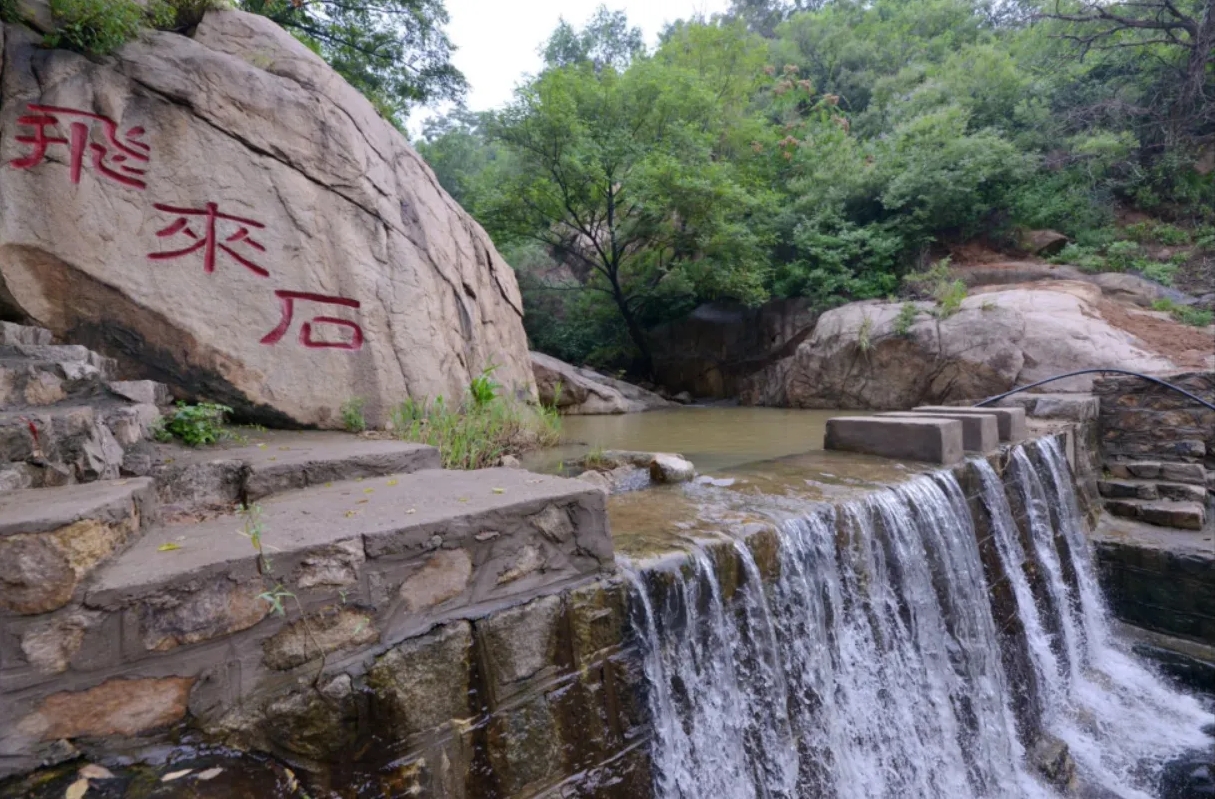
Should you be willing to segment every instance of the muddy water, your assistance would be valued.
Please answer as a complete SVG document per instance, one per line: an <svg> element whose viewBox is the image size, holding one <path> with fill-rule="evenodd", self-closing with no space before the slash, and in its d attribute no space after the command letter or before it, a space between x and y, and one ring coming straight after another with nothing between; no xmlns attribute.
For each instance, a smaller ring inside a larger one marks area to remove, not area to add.
<svg viewBox="0 0 1215 799"><path fill-rule="evenodd" d="M556 449L534 454L525 462L529 467L551 469L559 461L576 460L593 448L675 452L691 460L702 473L714 472L752 462L777 458L822 449L826 420L841 413L832 411L737 407L689 407L644 413L606 416L570 416L563 419L563 444Z"/></svg>

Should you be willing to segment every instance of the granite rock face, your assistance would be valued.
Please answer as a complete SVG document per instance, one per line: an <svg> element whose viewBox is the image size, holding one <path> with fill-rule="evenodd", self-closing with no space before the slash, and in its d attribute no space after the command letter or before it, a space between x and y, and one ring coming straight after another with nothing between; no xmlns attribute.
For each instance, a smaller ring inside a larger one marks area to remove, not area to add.
<svg viewBox="0 0 1215 799"><path fill-rule="evenodd" d="M484 231L440 188L433 174L400 134L316 55L268 19L231 10L212 10L190 35L149 31L102 62L42 46L36 33L15 25L4 26L0 142L4 189L0 202L0 307L8 317L23 318L117 359L124 372L165 382L178 392L225 402L268 422L337 426L342 402L361 396L369 422L382 423L392 405L407 397L461 396L472 377L493 363L497 380L527 399L535 395L516 280Z"/></svg>

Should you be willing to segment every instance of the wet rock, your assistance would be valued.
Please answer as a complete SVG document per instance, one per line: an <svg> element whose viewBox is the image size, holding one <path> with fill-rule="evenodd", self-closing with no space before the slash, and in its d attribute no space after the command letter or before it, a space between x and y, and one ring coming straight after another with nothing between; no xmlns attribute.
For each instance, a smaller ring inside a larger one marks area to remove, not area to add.
<svg viewBox="0 0 1215 799"><path fill-rule="evenodd" d="M483 642L490 665L488 678L500 697L507 686L533 677L546 667L558 663L559 631L563 608L561 597L551 596L534 600L524 605L506 609L477 624L478 635Z"/></svg>
<svg viewBox="0 0 1215 799"><path fill-rule="evenodd" d="M467 586L472 574L472 563L466 551L461 550L440 550L431 556L420 569L404 581L399 590L399 594L406 609L415 612L427 609L460 595Z"/></svg>
<svg viewBox="0 0 1215 799"><path fill-rule="evenodd" d="M405 641L379 658L368 673L367 681L372 693L373 711L383 722L382 734L399 739L431 730L445 723L470 717L470 673L473 654L472 627L465 621L442 626L427 634Z"/></svg>
<svg viewBox="0 0 1215 799"><path fill-rule="evenodd" d="M1205 752L1197 751L1172 761L1165 766L1162 774L1160 799L1215 799L1215 755L1209 750Z"/></svg>
<svg viewBox="0 0 1215 799"><path fill-rule="evenodd" d="M72 658L80 648L86 632L101 619L103 614L77 611L30 628L21 638L21 649L30 665L45 673L61 673L67 669Z"/></svg>
<svg viewBox="0 0 1215 799"><path fill-rule="evenodd" d="M358 710L350 675L340 674L321 684L319 690L311 686L271 701L263 708L261 730L269 739L286 751L319 764L336 759L353 748L358 727Z"/></svg>
<svg viewBox="0 0 1215 799"><path fill-rule="evenodd" d="M1075 763L1065 742L1045 733L1035 744L1027 756L1034 767L1049 783L1060 789L1066 794L1074 794L1078 786Z"/></svg>
<svg viewBox="0 0 1215 799"><path fill-rule="evenodd" d="M569 595L568 602L573 648L578 667L593 661L604 652L622 644L628 628L625 590L620 582L602 582L574 591Z"/></svg>
<svg viewBox="0 0 1215 799"><path fill-rule="evenodd" d="M522 464L517 457L508 454L501 457L499 461L500 466L508 468L522 468Z"/></svg>
<svg viewBox="0 0 1215 799"><path fill-rule="evenodd" d="M170 725L183 719L186 713L188 694L195 679L174 677L161 679L113 679L85 691L56 693L44 699L33 713L25 717L18 725L19 732L47 741L63 738L98 737L113 735L132 736Z"/></svg>
<svg viewBox="0 0 1215 799"><path fill-rule="evenodd" d="M657 394L588 369L576 367L541 353L531 352L531 361L541 403L556 407L564 413L574 415L618 414L644 411L669 406L668 402Z"/></svg>
<svg viewBox="0 0 1215 799"><path fill-rule="evenodd" d="M263 642L263 662L269 668L275 670L287 670L337 651L370 644L378 641L379 635L369 613L349 608L330 607L285 625L283 629L272 637Z"/></svg>
<svg viewBox="0 0 1215 799"><path fill-rule="evenodd" d="M686 391L682 391L672 396L672 400L678 403L685 405L691 404L695 401L690 393Z"/></svg>
<svg viewBox="0 0 1215 799"><path fill-rule="evenodd" d="M576 478L590 483L601 489L606 493L610 493L612 488L612 481L605 473L594 470L587 470L578 475Z"/></svg>
<svg viewBox="0 0 1215 799"><path fill-rule="evenodd" d="M360 569L365 561L365 554L361 539L352 539L347 541L339 542L319 552L313 553L304 558L297 570L295 582L300 589L319 587L338 587L350 585L358 581Z"/></svg>
<svg viewBox="0 0 1215 799"><path fill-rule="evenodd" d="M680 483L692 480L695 476L695 468L693 464L677 455L660 453L653 456L649 464L649 473L651 478L655 483L666 484Z"/></svg>
<svg viewBox="0 0 1215 799"><path fill-rule="evenodd" d="M1202 464L1182 463L1161 463L1161 475L1163 479L1173 482L1184 483L1202 486L1206 481L1206 471Z"/></svg>

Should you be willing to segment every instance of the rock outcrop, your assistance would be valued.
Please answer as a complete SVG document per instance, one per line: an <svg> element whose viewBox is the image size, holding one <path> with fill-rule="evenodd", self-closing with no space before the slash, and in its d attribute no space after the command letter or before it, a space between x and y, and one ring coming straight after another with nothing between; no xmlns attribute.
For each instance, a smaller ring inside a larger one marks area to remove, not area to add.
<svg viewBox="0 0 1215 799"><path fill-rule="evenodd" d="M460 396L483 367L496 364L495 378L523 396L535 395L515 277L482 229L440 188L433 174L400 134L316 55L265 17L214 9L190 35L148 31L103 61L41 46L38 35L20 26L4 25L0 128L0 317L30 321L114 358L130 376L160 380L180 394L222 401L271 424L338 425L342 402L362 396L369 422L378 422L405 397Z"/></svg>
<svg viewBox="0 0 1215 799"><path fill-rule="evenodd" d="M794 355L751 377L742 394L743 403L800 407L902 409L919 405L990 396L1044 378L1089 367L1112 366L1146 372L1162 372L1176 366L1131 333L1103 318L1101 290L1086 283L1060 282L980 293L966 298L957 312L943 319L932 315L930 303L916 303L920 313L902 336L895 327L903 305L883 302L854 303L827 312L820 318L812 336L801 344ZM1088 390L1093 382L1088 376L1053 383L1052 390ZM1175 324L1178 331L1191 330Z"/></svg>
<svg viewBox="0 0 1215 799"><path fill-rule="evenodd" d="M576 367L543 353L531 352L531 360L540 400L545 405L556 406L563 414L574 415L619 414L646 411L674 405L656 394L629 383L605 376L591 369Z"/></svg>

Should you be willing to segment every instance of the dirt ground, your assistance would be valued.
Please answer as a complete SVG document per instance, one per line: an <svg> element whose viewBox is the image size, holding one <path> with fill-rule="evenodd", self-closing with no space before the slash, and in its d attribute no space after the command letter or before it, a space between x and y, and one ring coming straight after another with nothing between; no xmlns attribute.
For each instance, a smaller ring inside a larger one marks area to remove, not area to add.
<svg viewBox="0 0 1215 799"><path fill-rule="evenodd" d="M1133 334L1153 350L1186 368L1209 368L1211 359L1215 356L1215 335L1210 328L1199 328L1179 323L1159 313L1141 311L1113 301L1102 299L1097 309L1109 323Z"/></svg>

